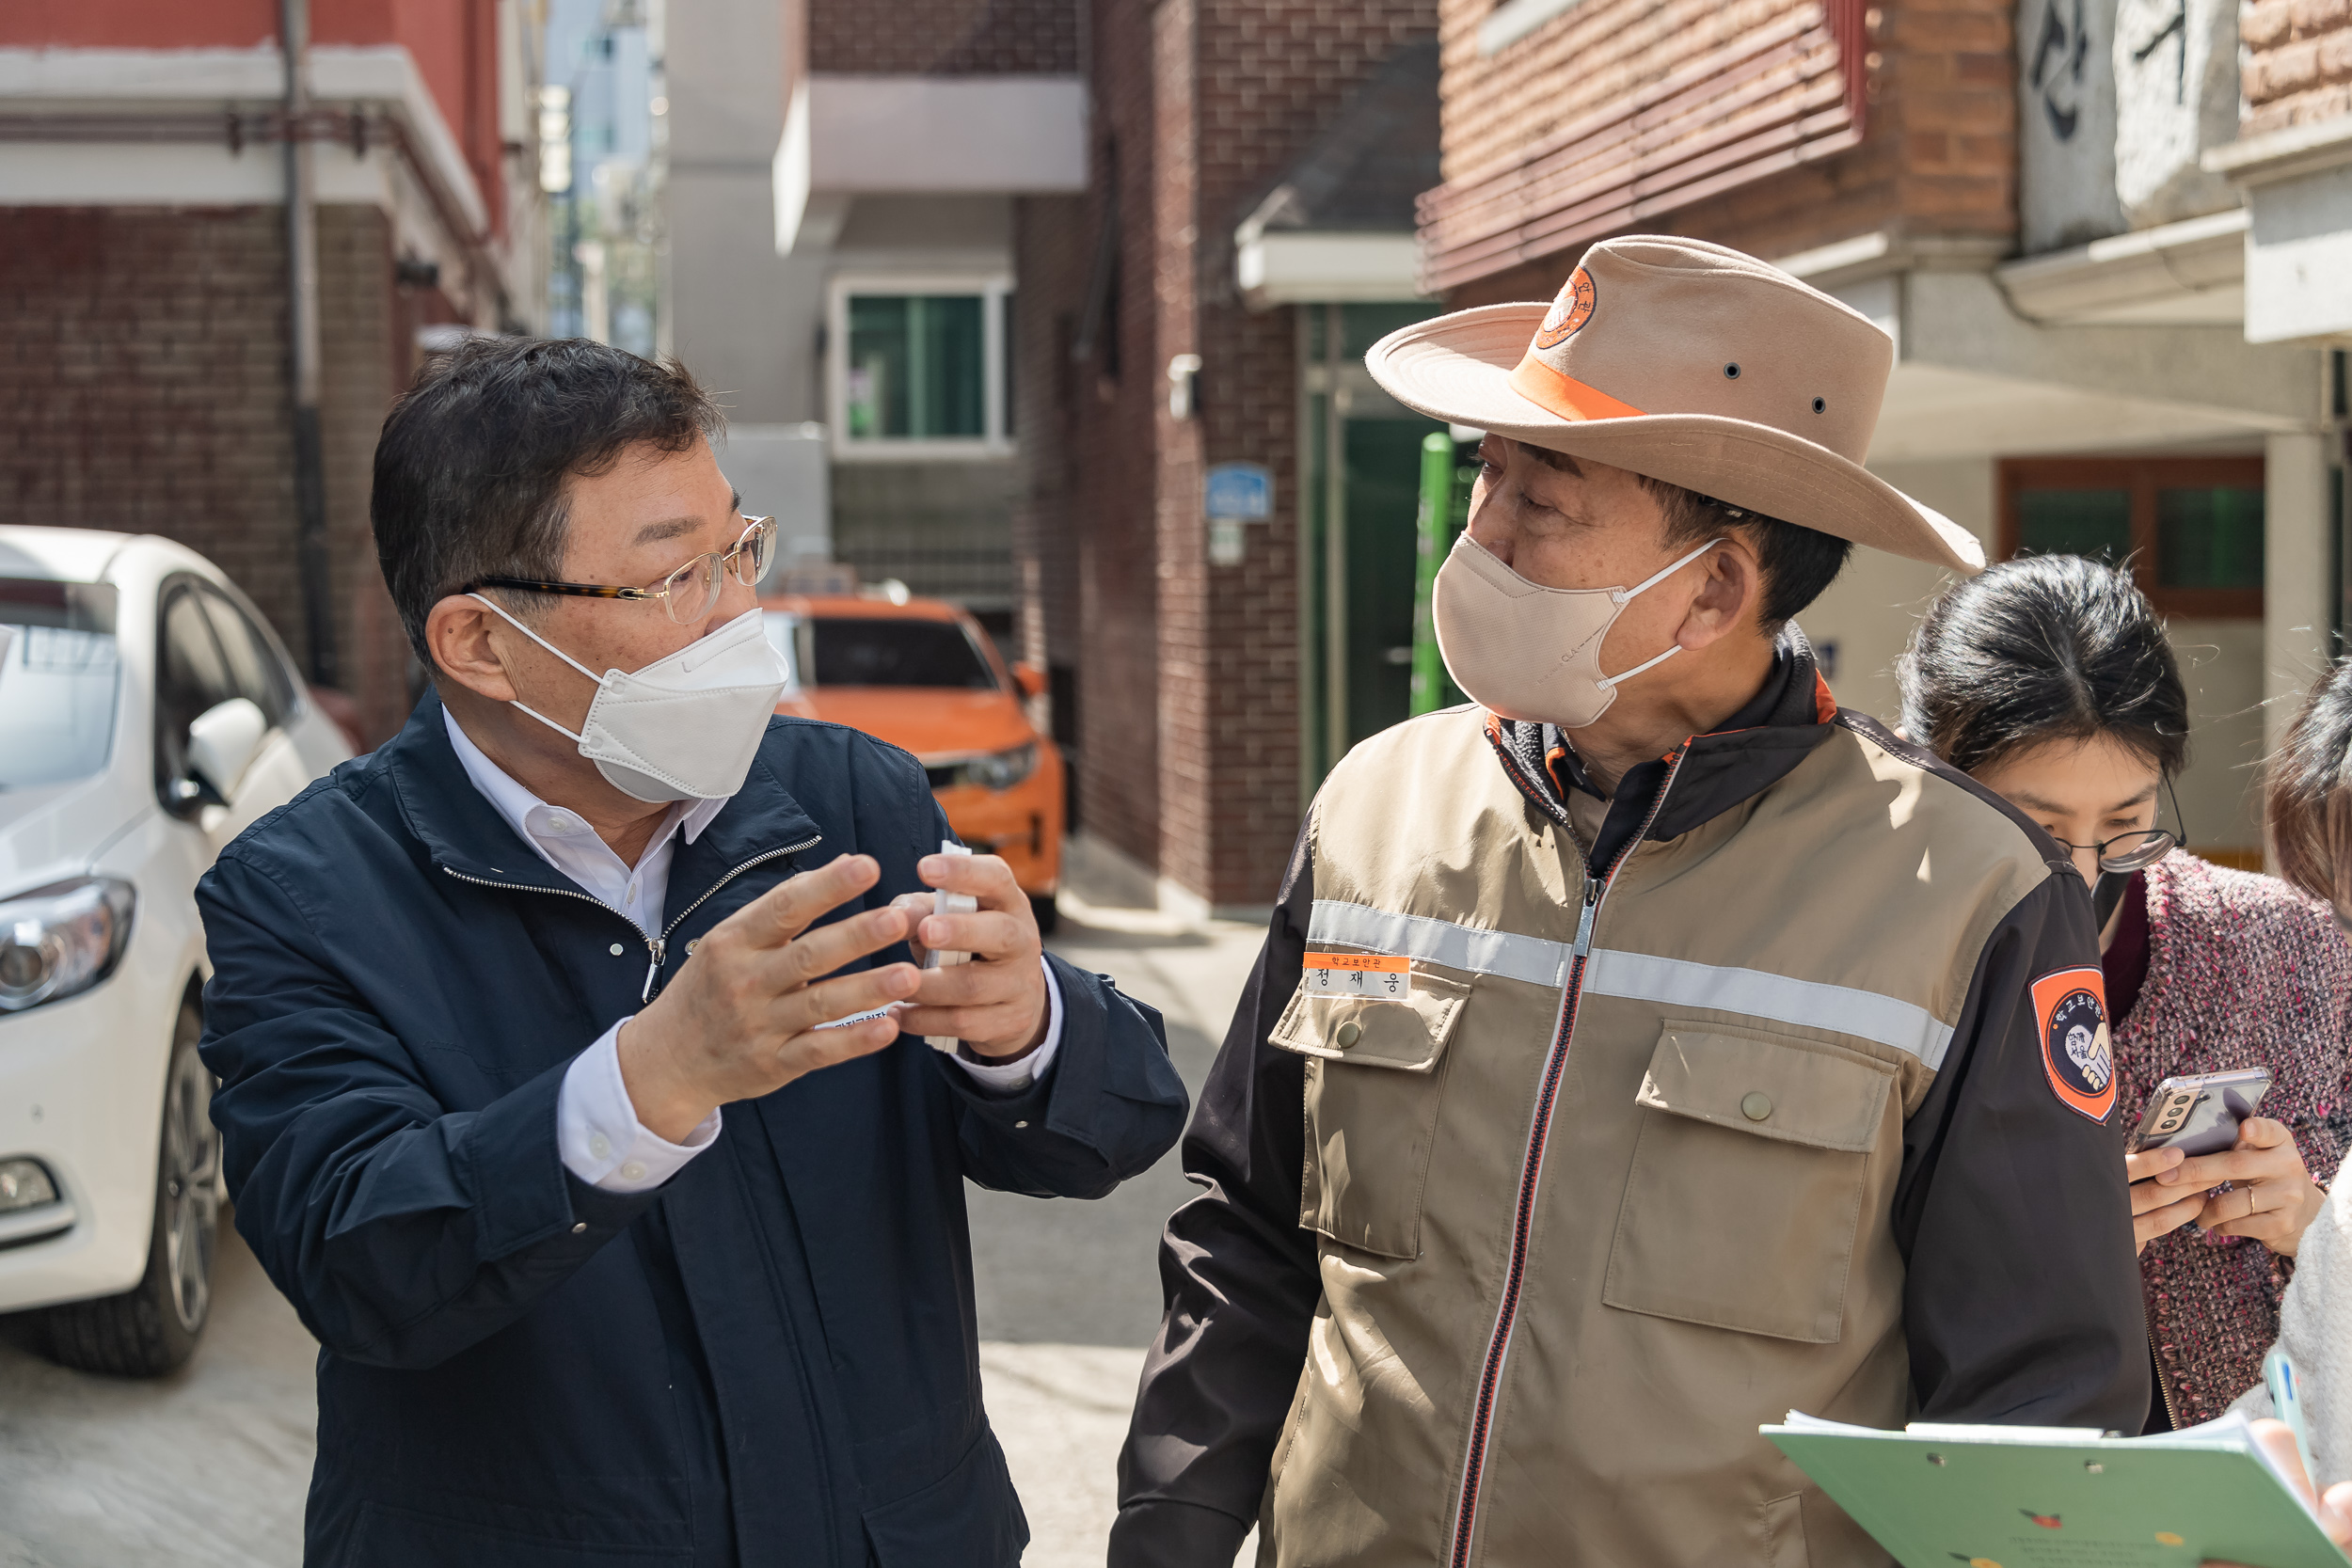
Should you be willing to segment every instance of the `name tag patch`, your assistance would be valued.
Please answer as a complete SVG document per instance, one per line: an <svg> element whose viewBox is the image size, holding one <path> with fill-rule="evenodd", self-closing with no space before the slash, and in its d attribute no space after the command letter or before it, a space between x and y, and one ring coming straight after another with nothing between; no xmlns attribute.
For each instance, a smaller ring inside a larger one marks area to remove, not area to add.
<svg viewBox="0 0 2352 1568"><path fill-rule="evenodd" d="M1303 981L1309 994L1337 995L1402 1000L1410 994L1410 958L1401 955L1358 954L1310 952L1304 956Z"/></svg>

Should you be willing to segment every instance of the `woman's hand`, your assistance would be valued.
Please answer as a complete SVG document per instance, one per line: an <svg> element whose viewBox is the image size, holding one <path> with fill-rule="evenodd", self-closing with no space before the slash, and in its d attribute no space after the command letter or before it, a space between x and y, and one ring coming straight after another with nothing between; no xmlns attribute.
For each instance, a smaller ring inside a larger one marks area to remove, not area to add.
<svg viewBox="0 0 2352 1568"><path fill-rule="evenodd" d="M2205 1206L2206 1198L2203 1187L2183 1188L2179 1172L2185 1160L2181 1150L2173 1148L2160 1148L2126 1155L2127 1177L2133 1210L2136 1251L2143 1251L2150 1242L2195 1220Z"/></svg>
<svg viewBox="0 0 2352 1568"><path fill-rule="evenodd" d="M2260 1240L2275 1254L2294 1256L2303 1233L2321 1212L2327 1196L2312 1180L2289 1129L2277 1120L2254 1117L2241 1124L2236 1147L2222 1153L2188 1159L2170 1179L2172 1185L2204 1189L2229 1180L2233 1190L2208 1196L2196 1219L2208 1231Z"/></svg>

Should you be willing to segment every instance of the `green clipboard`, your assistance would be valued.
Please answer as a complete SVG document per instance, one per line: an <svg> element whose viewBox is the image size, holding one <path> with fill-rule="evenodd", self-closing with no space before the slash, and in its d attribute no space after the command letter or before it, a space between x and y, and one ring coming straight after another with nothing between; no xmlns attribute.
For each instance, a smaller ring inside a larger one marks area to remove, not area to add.
<svg viewBox="0 0 2352 1568"><path fill-rule="evenodd" d="M1906 1568L2190 1568L2213 1559L2267 1568L2345 1568L2346 1560L2253 1442L2245 1418L2234 1415L2178 1433L2131 1439L2105 1437L2090 1430L1916 1425L1899 1433L1844 1425L1791 1414L1787 1424L1759 1429Z"/></svg>

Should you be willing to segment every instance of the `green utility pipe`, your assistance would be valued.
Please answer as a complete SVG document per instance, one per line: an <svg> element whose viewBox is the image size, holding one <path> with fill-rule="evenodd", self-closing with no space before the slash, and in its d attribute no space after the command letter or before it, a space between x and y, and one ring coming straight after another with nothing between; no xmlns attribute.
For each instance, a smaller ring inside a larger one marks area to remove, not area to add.
<svg viewBox="0 0 2352 1568"><path fill-rule="evenodd" d="M1422 440L1417 533L1417 568L1415 588L1410 714L1417 717L1447 705L1445 674L1434 627L1433 598L1435 578L1454 540L1455 444L1448 433L1435 430Z"/></svg>

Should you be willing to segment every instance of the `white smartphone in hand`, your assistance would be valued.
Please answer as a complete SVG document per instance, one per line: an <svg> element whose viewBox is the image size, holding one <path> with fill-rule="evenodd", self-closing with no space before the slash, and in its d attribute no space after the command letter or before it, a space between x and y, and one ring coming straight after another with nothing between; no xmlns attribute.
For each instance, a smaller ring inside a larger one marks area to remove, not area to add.
<svg viewBox="0 0 2352 1568"><path fill-rule="evenodd" d="M933 915L965 914L977 911L977 897L935 888ZM967 951L927 950L923 967L928 971L969 963L971 956ZM926 1036L926 1041L933 1050L951 1054L957 1051L960 1042L953 1037ZM941 854L969 857L973 853L969 847L951 839L942 840Z"/></svg>

